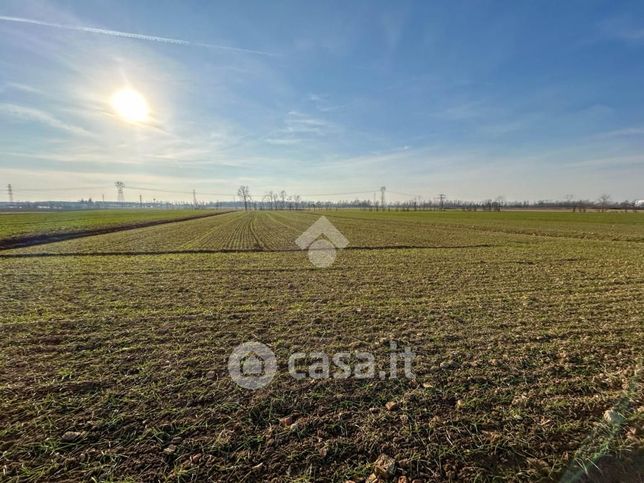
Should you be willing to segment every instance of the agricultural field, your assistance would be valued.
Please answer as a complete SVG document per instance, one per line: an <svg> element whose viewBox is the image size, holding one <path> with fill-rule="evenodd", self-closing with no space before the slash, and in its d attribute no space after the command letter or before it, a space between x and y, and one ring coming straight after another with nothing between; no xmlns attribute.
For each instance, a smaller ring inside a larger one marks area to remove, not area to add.
<svg viewBox="0 0 644 483"><path fill-rule="evenodd" d="M323 214L350 240L350 249L365 248L468 247L508 242L529 243L536 235L542 241L556 241L558 237L603 240L644 242L644 235L642 215L638 213L566 213L518 212L500 213L437 212L376 212L347 210L343 211L316 212L282 211L231 212L166 226L153 226L138 230L119 231L99 237L84 237L70 241L37 245L20 253L51 253L68 254L165 252L252 251L280 251L299 250L294 240Z"/></svg>
<svg viewBox="0 0 644 483"><path fill-rule="evenodd" d="M641 377L644 316L644 213L549 213L377 212L341 210L296 212L278 211L237 212L0 251L0 473L6 481L373 481L642 481L644 405ZM370 352L381 367L388 367L392 344L414 350L413 378L292 378L287 366L291 353L306 352L305 363L314 358L311 353ZM228 357L238 343L260 341L274 350L279 368L271 383L254 391L237 386L228 373ZM323 214L350 242L329 268L316 268L294 241Z"/></svg>
<svg viewBox="0 0 644 483"><path fill-rule="evenodd" d="M51 211L45 212L0 212L0 249L23 244L47 241L56 237L61 238L92 233L99 233L117 229L132 228L162 222L189 218L204 215L204 211L187 209L170 210L158 209L143 210L131 209L120 209L116 210Z"/></svg>

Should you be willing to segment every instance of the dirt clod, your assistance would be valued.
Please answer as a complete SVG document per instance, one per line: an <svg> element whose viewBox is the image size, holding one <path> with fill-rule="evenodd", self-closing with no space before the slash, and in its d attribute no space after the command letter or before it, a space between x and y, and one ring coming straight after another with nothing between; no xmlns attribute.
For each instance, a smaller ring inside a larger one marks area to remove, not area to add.
<svg viewBox="0 0 644 483"><path fill-rule="evenodd" d="M291 415L285 417L280 419L279 422L284 426L290 426L294 424L295 420L295 418Z"/></svg>
<svg viewBox="0 0 644 483"><path fill-rule="evenodd" d="M378 458L374 464L374 472L377 476L385 479L393 477L395 473L396 462L393 458L385 454L381 454Z"/></svg>
<svg viewBox="0 0 644 483"><path fill-rule="evenodd" d="M395 401L390 401L385 404L385 409L386 407L387 411L393 411L398 409L399 408L399 404Z"/></svg>
<svg viewBox="0 0 644 483"><path fill-rule="evenodd" d="M456 363L452 360L448 360L440 363L440 369L451 369L456 367Z"/></svg>
<svg viewBox="0 0 644 483"><path fill-rule="evenodd" d="M74 442L78 441L82 439L86 436L86 432L67 431L62 435L61 440L62 441L67 443Z"/></svg>

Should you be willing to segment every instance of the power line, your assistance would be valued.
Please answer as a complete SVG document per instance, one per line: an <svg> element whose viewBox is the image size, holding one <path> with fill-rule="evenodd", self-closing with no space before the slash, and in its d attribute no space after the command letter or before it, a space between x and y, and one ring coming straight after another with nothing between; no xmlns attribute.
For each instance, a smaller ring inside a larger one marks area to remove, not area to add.
<svg viewBox="0 0 644 483"><path fill-rule="evenodd" d="M370 191L352 192L339 193L309 194L303 194L300 196L306 196L310 197L319 196L340 196L358 194L370 194L374 191L372 190L368 190Z"/></svg>
<svg viewBox="0 0 644 483"><path fill-rule="evenodd" d="M230 194L214 193L205 192L197 191L197 194L211 196L229 197L233 197L233 198L237 195L233 194Z"/></svg>
<svg viewBox="0 0 644 483"><path fill-rule="evenodd" d="M405 193L397 192L389 190L389 193L396 194L396 195L405 196L413 198L420 197L420 195Z"/></svg>
<svg viewBox="0 0 644 483"><path fill-rule="evenodd" d="M126 185L125 188L135 190L139 190L152 192L156 192L178 194L184 194L193 195L193 193L201 195L214 196L231 197L235 196L230 194L216 193L206 192L194 190L190 191L169 190L163 189L149 188L141 187Z"/></svg>
<svg viewBox="0 0 644 483"><path fill-rule="evenodd" d="M76 187L54 188L21 188L17 191L24 192L39 192L48 191L46 192L53 191L63 191L86 190L100 190L106 188L103 186L94 186L92 187Z"/></svg>
<svg viewBox="0 0 644 483"><path fill-rule="evenodd" d="M195 190L175 190L149 187L133 186L119 181L115 185L117 189L117 200L124 201L124 189L140 191L188 195L192 197L194 202L196 195L219 197L227 197L234 198L236 194L210 192ZM54 192L79 191L104 190L106 186L84 186L82 187L39 188L21 188L17 191L21 192ZM329 193L315 193L303 194L299 196L311 198L320 197L328 197L373 194L374 190L366 191L341 192ZM416 198L418 195L387 190L391 194L413 198ZM381 203L384 207L383 197L384 193L381 186ZM14 188L12 195L16 192ZM123 199L119 198L123 194Z"/></svg>
<svg viewBox="0 0 644 483"><path fill-rule="evenodd" d="M168 190L152 188L138 187L136 186L124 185L125 188L135 190L149 191L156 192L172 193L179 194L192 194L192 192L190 191L182 191Z"/></svg>

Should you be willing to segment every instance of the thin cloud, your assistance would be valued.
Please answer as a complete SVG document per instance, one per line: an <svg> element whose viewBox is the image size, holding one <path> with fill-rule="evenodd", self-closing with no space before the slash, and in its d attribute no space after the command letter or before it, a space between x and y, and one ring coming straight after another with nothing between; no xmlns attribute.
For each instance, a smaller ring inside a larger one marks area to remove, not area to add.
<svg viewBox="0 0 644 483"><path fill-rule="evenodd" d="M4 114L21 120L38 122L53 128L79 135L93 137L92 133L78 126L72 125L60 120L47 112L29 107L14 104L4 103L0 105L0 114Z"/></svg>
<svg viewBox="0 0 644 483"><path fill-rule="evenodd" d="M631 127L629 128L620 129L601 133L595 136L600 139L605 138L610 138L630 136L644 136L644 127Z"/></svg>
<svg viewBox="0 0 644 483"><path fill-rule="evenodd" d="M9 90L15 90L20 91L31 94L42 94L43 91L32 86L20 83L12 82L8 82L0 87L0 93Z"/></svg>
<svg viewBox="0 0 644 483"><path fill-rule="evenodd" d="M298 138L266 138L266 142L269 144L285 146L294 145L295 145L300 143L304 141Z"/></svg>
<svg viewBox="0 0 644 483"><path fill-rule="evenodd" d="M279 56L276 53L265 51L205 43L189 41L180 39L149 35L106 29L92 27L61 24L19 17L0 16L0 20L8 22L22 23L60 29L111 36L116 37L157 42L185 46L201 47L211 49L224 50L241 53L269 56Z"/></svg>
<svg viewBox="0 0 644 483"><path fill-rule="evenodd" d="M313 134L322 136L328 133L336 127L333 124L325 120L309 116L309 115L295 111L289 111L287 117L284 122L285 124L284 132L291 134Z"/></svg>

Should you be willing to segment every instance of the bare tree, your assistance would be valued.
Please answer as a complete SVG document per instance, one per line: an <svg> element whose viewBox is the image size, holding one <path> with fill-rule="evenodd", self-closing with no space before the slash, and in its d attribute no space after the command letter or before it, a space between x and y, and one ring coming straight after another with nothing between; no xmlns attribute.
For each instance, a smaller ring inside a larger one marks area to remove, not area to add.
<svg viewBox="0 0 644 483"><path fill-rule="evenodd" d="M279 198L279 194L276 192L272 192L271 190L272 202L272 206L275 211L278 207Z"/></svg>
<svg viewBox="0 0 644 483"><path fill-rule="evenodd" d="M272 202L271 192L267 192L262 198L261 210L262 209L271 209L271 200Z"/></svg>
<svg viewBox="0 0 644 483"><path fill-rule="evenodd" d="M248 210L248 206L251 199L251 196L249 191L249 187L247 186L242 185L238 190L237 195L243 200L245 212L246 211Z"/></svg>
<svg viewBox="0 0 644 483"><path fill-rule="evenodd" d="M281 200L281 208L284 209L285 209L286 205L286 202L287 194L285 190L283 190L279 193Z"/></svg>
<svg viewBox="0 0 644 483"><path fill-rule="evenodd" d="M599 197L598 202L599 200L600 210L601 212L605 212L606 210L611 197L607 194L603 194Z"/></svg>

